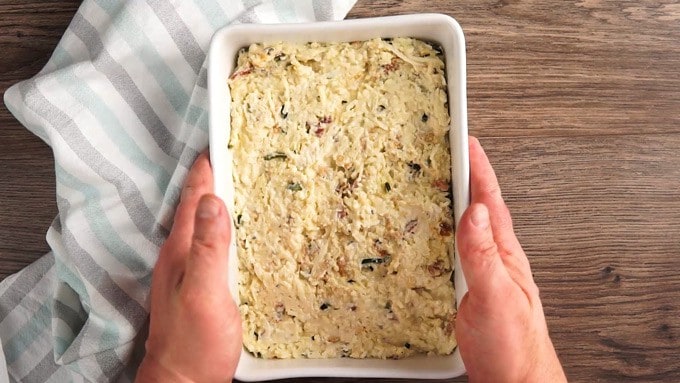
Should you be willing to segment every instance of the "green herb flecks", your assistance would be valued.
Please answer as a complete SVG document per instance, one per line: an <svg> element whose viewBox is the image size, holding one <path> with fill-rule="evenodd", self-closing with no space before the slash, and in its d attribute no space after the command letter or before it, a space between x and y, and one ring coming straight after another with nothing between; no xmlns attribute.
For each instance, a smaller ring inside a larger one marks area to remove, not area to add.
<svg viewBox="0 0 680 383"><path fill-rule="evenodd" d="M298 183L290 183L287 185L287 189L293 191L293 192L300 191L302 190L302 186Z"/></svg>
<svg viewBox="0 0 680 383"><path fill-rule="evenodd" d="M422 168L423 167L419 164L414 162L408 162L407 164L410 169L411 173L415 175L419 174Z"/></svg>
<svg viewBox="0 0 680 383"><path fill-rule="evenodd" d="M278 152L273 152L268 154L264 156L264 160L267 161L273 160L276 159L287 159L288 156L285 153L276 151Z"/></svg>
<svg viewBox="0 0 680 383"><path fill-rule="evenodd" d="M361 268L365 270L373 271L374 270L374 266L389 263L391 260L391 256L387 255L389 256L370 258L366 258L361 260Z"/></svg>

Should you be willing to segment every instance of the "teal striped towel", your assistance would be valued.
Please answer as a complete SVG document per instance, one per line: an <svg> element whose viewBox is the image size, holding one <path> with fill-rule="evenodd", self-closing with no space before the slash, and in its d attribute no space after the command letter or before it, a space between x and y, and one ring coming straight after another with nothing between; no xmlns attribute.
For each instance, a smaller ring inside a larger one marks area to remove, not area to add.
<svg viewBox="0 0 680 383"><path fill-rule="evenodd" d="M14 85L5 94L5 104L22 124L52 147L54 153L59 213L46 235L52 252L0 284L0 334L8 376L0 380L29 382L104 381L132 381L143 351L151 272L160 247L168 233L182 183L196 156L208 146L208 122L205 57L214 30L231 23L274 23L342 19L355 2L351 0L279 0L267 1L245 0L128 1L86 0L81 6L44 69L33 78Z"/></svg>

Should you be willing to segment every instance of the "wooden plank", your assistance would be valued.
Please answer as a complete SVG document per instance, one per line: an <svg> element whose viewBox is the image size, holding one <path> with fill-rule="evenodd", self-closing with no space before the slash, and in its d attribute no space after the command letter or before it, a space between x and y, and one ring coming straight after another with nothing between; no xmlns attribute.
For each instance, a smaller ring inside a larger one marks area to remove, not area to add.
<svg viewBox="0 0 680 383"><path fill-rule="evenodd" d="M15 159L0 158L0 172L2 178L0 182L0 239L0 280L20 270L49 251L45 238L48 227L57 214L54 167L51 163L52 153L43 143L39 149L30 147ZM27 147L17 144L11 140L5 140L0 133L0 142L15 150L23 150Z"/></svg>
<svg viewBox="0 0 680 383"><path fill-rule="evenodd" d="M522 1L410 1L359 1L350 14L354 17L424 12L439 12L454 16L464 28L467 43L468 105L470 127L483 128L484 135L505 136L549 136L680 132L680 77L677 72L680 65L680 30L677 26L680 10L670 2L658 6L648 2L641 2L564 1L556 2Z"/></svg>
<svg viewBox="0 0 680 383"><path fill-rule="evenodd" d="M2 103L0 110L0 212L0 280L13 273L18 271L49 251L44 234L57 213L53 158L51 151L45 144L19 124ZM0 90L3 94L7 88L18 81L31 77L37 73L47 61L79 5L80 1L39 1L19 3L0 2Z"/></svg>
<svg viewBox="0 0 680 383"><path fill-rule="evenodd" d="M482 141L497 172L504 195L513 214L515 229L531 261L536 281L539 285L554 343L570 378L574 381L678 381L680 377L680 360L676 357L680 346L680 236L680 134L659 135L576 137L487 138Z"/></svg>

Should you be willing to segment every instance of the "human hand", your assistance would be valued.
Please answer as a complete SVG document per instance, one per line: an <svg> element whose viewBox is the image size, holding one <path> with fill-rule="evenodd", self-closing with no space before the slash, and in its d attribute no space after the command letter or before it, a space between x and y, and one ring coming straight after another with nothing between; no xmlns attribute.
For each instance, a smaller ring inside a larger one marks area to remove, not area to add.
<svg viewBox="0 0 680 383"><path fill-rule="evenodd" d="M458 248L462 266L469 290L460 303L456 326L460 351L471 382L567 382L550 338L538 290L533 278L528 260L514 233L510 213L502 198L500 189L494 172L478 140L470 136L471 205L462 216L457 233Z"/></svg>
<svg viewBox="0 0 680 383"><path fill-rule="evenodd" d="M208 382L231 381L237 365L242 345L242 335L240 314L229 292L227 274L228 250L231 234L231 222L224 203L213 194L213 178L208 156L203 153L195 162L185 182L171 232L163 246L153 273L151 289L151 307L149 336L146 342L146 354L137 374L136 382Z"/></svg>

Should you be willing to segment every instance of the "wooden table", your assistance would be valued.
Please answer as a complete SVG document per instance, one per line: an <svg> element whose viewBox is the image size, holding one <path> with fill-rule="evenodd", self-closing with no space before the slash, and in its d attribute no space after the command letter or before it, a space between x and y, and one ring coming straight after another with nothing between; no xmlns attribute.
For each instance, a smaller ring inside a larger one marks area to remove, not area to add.
<svg viewBox="0 0 680 383"><path fill-rule="evenodd" d="M680 6L672 1L639 2L590 0L549 2L511 0L489 1L412 0L408 1L359 1L349 17L361 17L418 12L442 12L452 15L461 23L467 38L469 126L472 134L479 136L496 169L519 236L532 263L554 342L570 380L589 382L680 382ZM43 237L56 212L53 162L49 148L19 125L3 106L0 111L0 279L18 270L49 250ZM39 1L18 5L0 1L0 86L3 91L12 83L35 74L48 58L77 7L78 1ZM354 380L312 379L308 382L345 382Z"/></svg>

